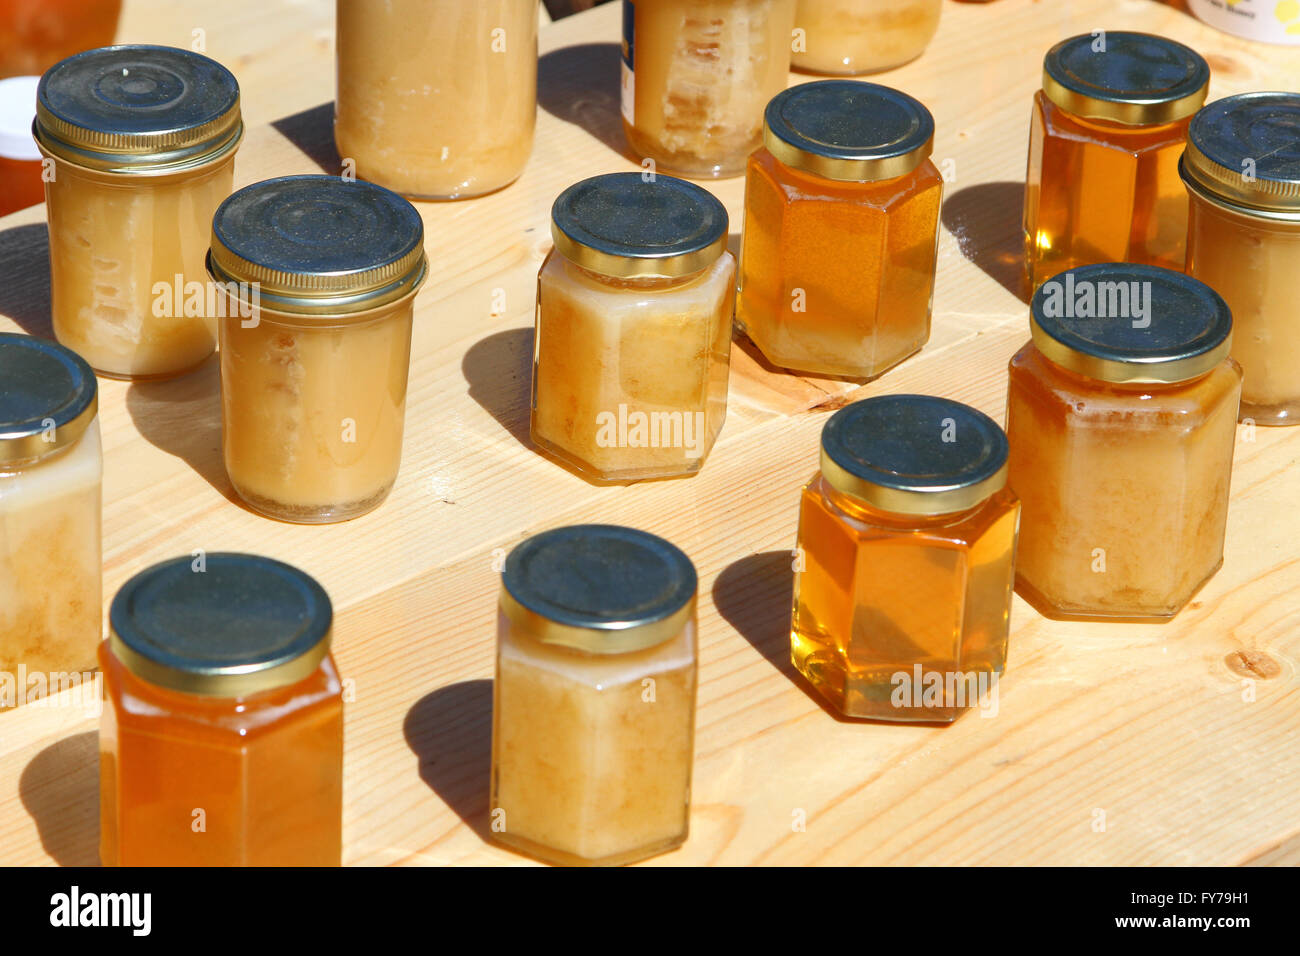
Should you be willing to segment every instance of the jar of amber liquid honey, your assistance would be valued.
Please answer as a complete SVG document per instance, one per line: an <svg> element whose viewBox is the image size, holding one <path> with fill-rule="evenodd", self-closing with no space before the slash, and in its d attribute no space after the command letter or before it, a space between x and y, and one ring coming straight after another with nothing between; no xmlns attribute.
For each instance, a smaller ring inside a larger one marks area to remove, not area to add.
<svg viewBox="0 0 1300 956"><path fill-rule="evenodd" d="M937 31L944 0L798 0L792 65L797 69L818 74L853 75L883 71L900 66L920 56Z"/></svg>
<svg viewBox="0 0 1300 956"><path fill-rule="evenodd" d="M187 372L210 356L215 346L215 317L207 296L203 261L212 214L232 188L234 154L242 135L238 86L232 74L215 61L185 50L150 46L118 46L89 51L57 63L43 76L38 91L35 136L43 154L53 160L53 175L45 184L49 229L53 331L58 341L82 355L99 374L121 378L161 378Z"/></svg>
<svg viewBox="0 0 1300 956"><path fill-rule="evenodd" d="M61 346L24 335L0 333L0 709L16 706L63 682L54 676L93 671L96 649L101 637L101 505L102 459L95 375L82 358Z"/></svg>
<svg viewBox="0 0 1300 956"><path fill-rule="evenodd" d="M1176 170L1190 119L1205 100L1210 76L1207 62L1192 49L1164 37L1117 31L1097 32L1060 41L1045 56L1042 88L1035 96L1031 125L1024 213L1025 270L1029 292L1060 271L1091 263L1125 261L1177 269L1183 268L1188 203Z"/></svg>
<svg viewBox="0 0 1300 956"><path fill-rule="evenodd" d="M109 637L99 650L106 704L100 724L100 857L107 866L338 866L341 859L343 725L341 684L330 652L332 609L328 596L312 577L282 562L246 554L200 553L155 565L127 581L111 605Z"/></svg>
<svg viewBox="0 0 1300 956"><path fill-rule="evenodd" d="M833 414L822 431L820 468L801 496L792 629L793 664L834 707L847 716L890 721L951 722L994 692L1006 659L1019 504L1006 488L1007 438L985 414L952 400L922 395L887 395L856 402Z"/></svg>
<svg viewBox="0 0 1300 956"><path fill-rule="evenodd" d="M538 0L338 0L336 9L337 49L336 145L341 158L355 162L357 175L407 196L429 199L456 199L477 196L507 186L521 174L531 152L536 115Z"/></svg>
<svg viewBox="0 0 1300 956"><path fill-rule="evenodd" d="M220 206L213 221L209 267L227 302L219 327L224 460L232 485L244 501L263 515L297 523L326 523L351 519L376 508L387 496L396 479L401 458L414 300L427 272L422 219L407 200L377 185L315 174L269 180L241 189Z"/></svg>
<svg viewBox="0 0 1300 956"><path fill-rule="evenodd" d="M1059 618L1171 619L1222 564L1236 421L1241 391L1241 368L1228 357L1232 320L1224 300L1208 287L1183 273L1132 264L1097 264L1065 272L1043 284L1032 299L1031 340L1011 359L1006 426L1011 446L1009 482L1023 505L1016 590L1047 616Z"/></svg>
<svg viewBox="0 0 1300 956"><path fill-rule="evenodd" d="M728 219L725 207L704 188L670 177L616 172L585 180L562 192L552 208L553 249L539 271L530 437L542 451L592 481L622 481L690 475L700 470L725 419L736 266L726 247Z"/></svg>
<svg viewBox="0 0 1300 956"><path fill-rule="evenodd" d="M771 364L790 369L855 379L872 379L919 350L929 337L943 177L929 159L935 127L930 112L914 98L890 88L858 81L828 80L796 86L776 96L766 110L764 147L749 157L736 322Z"/></svg>
<svg viewBox="0 0 1300 956"><path fill-rule="evenodd" d="M661 170L694 178L736 177L744 171L746 158L761 142L764 105L788 83L796 0L623 0L622 89L623 127L632 151L655 162Z"/></svg>
<svg viewBox="0 0 1300 956"><path fill-rule="evenodd" d="M41 73L60 60L82 51L111 44L116 33L122 4L120 0L0 0L0 78Z"/></svg>
<svg viewBox="0 0 1300 956"><path fill-rule="evenodd" d="M646 532L617 526L583 524L537 534L514 549L505 562L499 609L491 778L492 840L555 865L618 865L665 852L684 843L688 831L696 681L696 571L686 555L667 541Z"/></svg>
<svg viewBox="0 0 1300 956"><path fill-rule="evenodd" d="M1204 107L1192 121L1181 169L1191 199L1187 247L1187 272L1217 290L1232 311L1234 330L1232 352L1244 372L1240 415L1263 426L1300 424L1300 300L1294 286L1300 272L1300 92L1257 92L1224 98Z"/></svg>

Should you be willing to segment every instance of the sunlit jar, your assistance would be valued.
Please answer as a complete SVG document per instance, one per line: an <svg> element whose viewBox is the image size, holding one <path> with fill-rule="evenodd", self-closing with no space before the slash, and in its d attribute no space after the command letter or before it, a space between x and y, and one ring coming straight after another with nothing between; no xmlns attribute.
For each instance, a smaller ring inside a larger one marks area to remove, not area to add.
<svg viewBox="0 0 1300 956"><path fill-rule="evenodd" d="M1183 268L1188 204L1176 169L1190 119L1205 100L1210 76L1207 62L1194 50L1164 37L1108 30L1105 34L1077 36L1057 43L1045 56L1042 89L1035 94L1030 134L1024 216L1025 269L1029 292L1057 273L1076 266L1108 261L1127 261L1179 269Z"/></svg>
<svg viewBox="0 0 1300 956"><path fill-rule="evenodd" d="M337 47L336 145L341 158L355 162L357 175L408 196L426 199L456 199L480 195L507 186L521 174L531 152L536 114L538 4L531 0L338 0L336 9Z"/></svg>
<svg viewBox="0 0 1300 956"><path fill-rule="evenodd" d="M1188 9L1200 20L1224 32L1250 40L1285 45L1300 45L1300 0L1187 0Z"/></svg>
<svg viewBox="0 0 1300 956"><path fill-rule="evenodd" d="M896 90L860 81L826 80L793 87L774 98L766 110L765 146L749 157L736 322L771 363L784 368L855 379L873 378L920 350L929 337L943 178L930 160L934 129L933 117L920 102Z"/></svg>
<svg viewBox="0 0 1300 956"><path fill-rule="evenodd" d="M54 65L39 85L35 134L43 154L54 159L53 178L45 184L48 209L53 331L58 341L78 352L99 374L121 378L160 378L184 373L204 361L215 348L214 314L205 294L204 258L212 214L232 188L234 155L242 134L238 86L232 74L215 61L186 50L149 46L120 46L88 51Z"/></svg>
<svg viewBox="0 0 1300 956"><path fill-rule="evenodd" d="M1232 311L1234 330L1232 352L1244 375L1240 416L1263 425L1300 424L1300 300L1295 285L1300 273L1300 94L1292 92L1258 92L1223 98L1204 107L1192 121L1181 169L1190 199L1186 271L1220 293Z"/></svg>
<svg viewBox="0 0 1300 956"><path fill-rule="evenodd" d="M798 0L795 24L795 42L792 64L796 69L819 74L853 75L883 71L902 65L920 56L937 31L943 0Z"/></svg>
<svg viewBox="0 0 1300 956"><path fill-rule="evenodd" d="M400 465L415 297L427 273L422 220L410 202L380 186L331 176L309 175L269 180L241 189L219 207L213 221L209 268L227 303L219 327L224 462L233 487L248 506L267 516L298 523L346 521L376 508L392 490Z"/></svg>
<svg viewBox="0 0 1300 956"><path fill-rule="evenodd" d="M993 420L971 407L945 398L905 394L875 397L850 404L830 417L822 431L820 471L804 489L801 497L791 638L793 664L836 709L848 716L893 721L952 722L969 708L986 705L1005 666L1019 505L1006 487L1007 438Z"/></svg>
<svg viewBox="0 0 1300 956"><path fill-rule="evenodd" d="M1228 357L1232 320L1226 304L1212 289L1180 272L1134 264L1099 264L1070 271L1045 282L1032 299L1031 340L1011 359L1006 427L1011 446L1009 484L1022 501L1022 521L1017 563L1017 591L1044 614L1056 618L1170 619L1221 566L1241 376L1240 367Z"/></svg>
<svg viewBox="0 0 1300 956"><path fill-rule="evenodd" d="M491 778L491 837L502 845L557 865L619 865L662 853L683 844L688 833L696 680L696 571L686 555L667 541L642 531L607 524L563 527L533 536L513 550L505 562L499 608Z"/></svg>
<svg viewBox="0 0 1300 956"><path fill-rule="evenodd" d="M0 710L69 683L58 675L87 673L95 668L95 649L101 639L101 444L97 410L97 384L93 372L81 358L61 346L25 335L0 333Z"/></svg>
<svg viewBox="0 0 1300 956"><path fill-rule="evenodd" d="M40 74L58 61L81 51L106 45L113 41L119 20L121 0L0 0L0 77Z"/></svg>
<svg viewBox="0 0 1300 956"><path fill-rule="evenodd" d="M24 76L0 80L0 216L44 202L44 185L42 179L42 158L31 131L35 110L36 90L40 77Z"/></svg>
<svg viewBox="0 0 1300 956"><path fill-rule="evenodd" d="M343 704L341 683L330 651L332 608L327 594L311 576L279 561L247 554L201 553L160 563L134 576L119 590L110 607L108 639L98 649L106 699L100 725L100 858L108 866L338 866L341 859Z"/></svg>
<svg viewBox="0 0 1300 956"><path fill-rule="evenodd" d="M553 249L539 271L531 420L531 439L543 451L594 481L627 481L694 474L701 467L722 426L726 412L736 262L726 249L728 218L723 204L699 186L661 175L646 182L639 173L615 173L587 179L562 192L552 208Z"/></svg>
<svg viewBox="0 0 1300 956"><path fill-rule="evenodd" d="M653 160L661 170L697 178L738 176L743 172L746 157L761 144L763 106L787 84L796 0L623 0L622 113L627 142L638 155Z"/></svg>

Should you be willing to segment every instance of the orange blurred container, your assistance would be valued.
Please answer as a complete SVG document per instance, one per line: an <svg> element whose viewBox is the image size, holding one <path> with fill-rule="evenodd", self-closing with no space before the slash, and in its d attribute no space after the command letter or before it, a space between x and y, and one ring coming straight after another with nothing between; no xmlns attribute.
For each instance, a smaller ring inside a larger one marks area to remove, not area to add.
<svg viewBox="0 0 1300 956"><path fill-rule="evenodd" d="M115 38L122 0L0 0L0 78L23 75L39 75L55 63L75 53L111 44Z"/></svg>

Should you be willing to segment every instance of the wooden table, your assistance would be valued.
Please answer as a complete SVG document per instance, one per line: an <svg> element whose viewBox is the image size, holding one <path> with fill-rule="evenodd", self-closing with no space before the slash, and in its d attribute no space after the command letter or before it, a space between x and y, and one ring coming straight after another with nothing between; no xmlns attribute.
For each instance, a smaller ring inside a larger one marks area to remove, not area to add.
<svg viewBox="0 0 1300 956"><path fill-rule="evenodd" d="M734 347L730 414L716 450L695 479L597 489L531 451L526 423L536 269L549 247L548 207L561 188L590 174L631 168L618 121L616 3L543 27L538 141L527 171L516 185L480 201L422 206L434 274L417 303L405 461L393 497L376 513L339 526L297 527L261 519L236 503L220 457L216 362L169 384L100 383L105 452L105 595L155 560L200 548L258 551L298 564L321 579L336 603L336 659L356 688L346 722L345 860L361 864L524 863L485 843L497 556L537 530L579 521L623 522L664 534L690 553L701 574L700 688L691 839L656 863L1300 864L1300 691L1300 519L1296 518L1300 429L1240 430L1224 568L1172 625L1051 623L1016 599L1009 665L995 718L972 713L948 728L853 723L830 715L790 668L787 633L797 492L814 470L825 410L879 392L928 391L966 401L1002 419L1008 357L1027 338L1026 307L1015 295L1028 113L1045 49L1058 38L1104 26L1164 33L1204 51L1215 70L1211 98L1251 89L1296 88L1298 54L1228 38L1154 0L1000 0L990 5L946 2L939 36L921 60L881 77L927 102L937 118L935 159L953 172L944 207L932 339L921 354L864 389L762 369L747 344ZM330 133L330 3L240 0L209 28L207 49L240 73L252 127L237 163L237 182L336 168ZM97 859L96 718L80 707L27 707L0 716L0 863L92 863ZM40 206L0 222L0 328L49 335L45 225ZM130 37L185 44L194 25L174 4L140 0L123 23L145 25ZM739 227L743 182L711 183Z"/></svg>

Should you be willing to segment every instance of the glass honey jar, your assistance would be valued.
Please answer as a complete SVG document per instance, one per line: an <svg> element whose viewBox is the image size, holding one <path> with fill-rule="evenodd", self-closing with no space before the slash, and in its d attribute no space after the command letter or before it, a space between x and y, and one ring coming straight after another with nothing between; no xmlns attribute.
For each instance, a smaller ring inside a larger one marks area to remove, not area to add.
<svg viewBox="0 0 1300 956"><path fill-rule="evenodd" d="M761 142L764 105L788 83L796 0L623 0L622 101L623 126L629 145L637 155L654 161L659 170L693 178L737 177L744 171L746 158Z"/></svg>
<svg viewBox="0 0 1300 956"><path fill-rule="evenodd" d="M337 46L336 147L346 163L351 159L359 176L416 199L458 199L481 195L509 185L522 173L531 151L536 117L538 0L338 0L336 8Z"/></svg>
<svg viewBox="0 0 1300 956"><path fill-rule="evenodd" d="M110 607L108 639L98 649L106 703L100 723L100 858L106 866L335 866L341 862L343 729L341 684L330 650L333 607L324 589L308 574L278 561L250 554L201 553L160 563L134 576L119 590Z"/></svg>
<svg viewBox="0 0 1300 956"><path fill-rule="evenodd" d="M1031 340L1010 361L1006 427L1011 445L1009 484L1022 501L1022 521L1017 564L1017 591L1048 617L1165 620L1174 617L1221 566L1242 370L1229 356L1232 322L1227 304L1212 289L1185 274L1150 266L1120 263L1083 266L1047 280L1032 299Z"/></svg>
<svg viewBox="0 0 1300 956"><path fill-rule="evenodd" d="M665 852L684 843L688 831L696 683L696 572L688 557L671 543L643 531L611 525L579 525L536 534L515 548L505 561L499 605L491 777L491 838L504 846L556 865L619 865Z"/></svg>
<svg viewBox="0 0 1300 956"><path fill-rule="evenodd" d="M880 396L852 403L829 417L821 436L821 468L801 493L791 638L793 664L836 709L847 716L888 721L951 722L973 707L987 708L1006 660L1019 504L1006 485L1008 448L1006 435L987 415L961 403L934 396L903 394Z"/></svg>
<svg viewBox="0 0 1300 956"><path fill-rule="evenodd" d="M95 669L95 650L101 638L101 506L102 458L95 375L83 359L64 347L25 335L0 333L0 708L14 706L79 680L80 675Z"/></svg>
<svg viewBox="0 0 1300 956"><path fill-rule="evenodd" d="M0 78L41 73L60 60L82 51L111 44L116 33L122 4L120 0L0 0Z"/></svg>
<svg viewBox="0 0 1300 956"><path fill-rule="evenodd" d="M414 299L427 274L421 217L407 200L379 186L322 174L271 179L239 190L218 208L212 226L209 271L228 301L219 324L224 461L232 484L244 502L263 515L295 523L324 523L348 520L375 509L387 496L396 480L401 460Z"/></svg>
<svg viewBox="0 0 1300 956"><path fill-rule="evenodd" d="M1300 424L1300 301L1293 286L1300 271L1300 92L1253 92L1221 99L1204 107L1192 121L1180 169L1190 197L1186 271L1218 291L1231 309L1234 326L1232 353L1244 372L1240 416L1262 425Z"/></svg>
<svg viewBox="0 0 1300 956"><path fill-rule="evenodd" d="M748 161L736 323L772 364L790 369L861 380L876 377L921 349L929 336L943 180L929 157L935 128L930 112L912 97L884 86L851 80L826 80L796 86L777 95L767 107L763 146Z"/></svg>
<svg viewBox="0 0 1300 956"><path fill-rule="evenodd" d="M53 176L45 184L49 230L52 322L56 339L83 356L100 375L147 380L182 374L203 362L215 350L215 317L207 299L203 259L213 212L232 189L234 155L243 133L237 84L232 74L214 60L186 50L152 46L116 46L80 53L51 67L39 83L34 133L43 155L53 160Z"/></svg>
<svg viewBox="0 0 1300 956"><path fill-rule="evenodd" d="M798 0L792 65L798 70L827 75L856 75L894 69L920 56L937 31L944 0Z"/></svg>
<svg viewBox="0 0 1300 956"><path fill-rule="evenodd" d="M536 447L591 480L612 482L688 475L699 471L725 421L736 264L727 249L728 217L723 205L702 187L669 177L615 172L579 182L559 195L552 209L553 248L539 271L532 397L531 437Z"/></svg>
<svg viewBox="0 0 1300 956"><path fill-rule="evenodd" d="M1060 41L1045 55L1042 88L1035 95L1031 122L1024 214L1025 277L1030 292L1047 279L1072 267L1101 262L1124 261L1183 269L1188 203L1176 168L1191 117L1205 101L1210 75L1206 60L1192 49L1160 36L1118 31L1098 31Z"/></svg>

